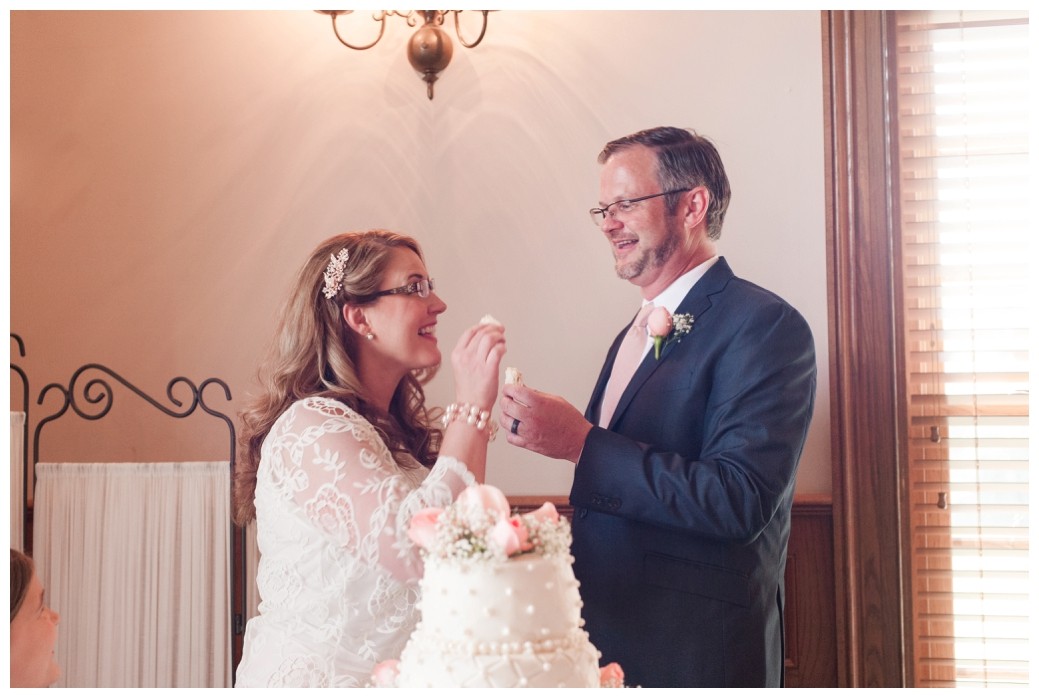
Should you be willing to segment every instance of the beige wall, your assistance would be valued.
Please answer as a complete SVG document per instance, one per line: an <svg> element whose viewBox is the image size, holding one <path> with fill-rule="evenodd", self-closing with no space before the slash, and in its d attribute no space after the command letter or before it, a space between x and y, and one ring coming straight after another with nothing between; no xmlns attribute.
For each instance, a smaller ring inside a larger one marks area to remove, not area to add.
<svg viewBox="0 0 1039 698"><path fill-rule="evenodd" d="M235 393L231 412L242 405L293 273L316 242L339 231L378 226L409 232L424 244L429 268L449 309L438 330L446 354L463 328L489 311L508 325L509 357L534 387L558 393L584 408L609 342L638 306L638 291L613 275L610 252L584 212L598 200L596 155L605 140L653 125L692 126L717 141L735 191L720 246L737 273L776 291L802 310L815 331L820 371L816 414L797 486L801 492L829 492L829 398L824 220L821 42L818 12L496 12L483 45L469 51L459 46L430 103L402 47L411 30L395 19L377 48L358 54L338 44L325 16L303 12L15 12L11 14L11 330L25 338L33 394L88 362L106 363L159 399L174 376L224 378ZM73 415L45 430L40 460L216 459L227 452L226 431L204 415L171 425L120 388L111 415L88 429ZM567 493L573 467L517 450L500 439L492 447L489 480L511 494ZM452 384L446 370L427 390L434 403L449 402ZM32 422L57 408L54 394L32 413Z"/></svg>

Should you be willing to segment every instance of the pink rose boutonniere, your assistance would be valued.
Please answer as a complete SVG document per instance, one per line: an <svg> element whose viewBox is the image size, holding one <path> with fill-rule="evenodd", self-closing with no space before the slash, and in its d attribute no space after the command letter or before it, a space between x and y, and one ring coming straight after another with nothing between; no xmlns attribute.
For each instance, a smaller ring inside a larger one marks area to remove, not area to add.
<svg viewBox="0 0 1039 698"><path fill-rule="evenodd" d="M676 313L673 317L664 306L653 308L647 319L647 332L653 338L655 358L659 360L662 349L672 342L679 342L691 329L694 318L693 314L683 313Z"/></svg>

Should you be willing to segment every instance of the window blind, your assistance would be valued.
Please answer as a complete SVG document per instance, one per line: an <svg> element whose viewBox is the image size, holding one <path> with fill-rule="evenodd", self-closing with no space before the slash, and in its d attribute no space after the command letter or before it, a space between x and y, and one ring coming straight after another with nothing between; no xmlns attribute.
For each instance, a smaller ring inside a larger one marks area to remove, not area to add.
<svg viewBox="0 0 1039 698"><path fill-rule="evenodd" d="M897 11L897 115L909 441L908 487L915 685L923 687L1026 685L1029 679L1029 334L1034 312L1029 296L1030 205L1028 154L1029 111L1029 51L1027 11Z"/></svg>

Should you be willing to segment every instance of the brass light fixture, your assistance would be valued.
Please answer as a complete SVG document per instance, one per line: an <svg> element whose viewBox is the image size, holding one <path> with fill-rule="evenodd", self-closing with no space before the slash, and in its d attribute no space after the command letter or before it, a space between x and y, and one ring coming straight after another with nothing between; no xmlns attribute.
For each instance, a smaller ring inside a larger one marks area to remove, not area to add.
<svg viewBox="0 0 1039 698"><path fill-rule="evenodd" d="M382 39L388 16L398 16L404 18L409 26L416 26L420 17L425 22L412 36L408 43L407 52L408 60L427 84L427 96L432 101L434 94L434 84L439 74L449 65L453 52L453 45L447 33L441 28L448 14L453 12L456 34L460 43L467 48L474 48L483 40L487 27L488 10L478 10L482 15L482 27L475 41L468 42L463 38L459 26L459 16L462 10L378 11L373 14L372 19L380 24L376 39L365 45L354 45L344 39L338 30L337 19L339 15L351 14L353 10L315 10L331 16L333 29L337 38L343 45L356 50L366 50L376 45Z"/></svg>

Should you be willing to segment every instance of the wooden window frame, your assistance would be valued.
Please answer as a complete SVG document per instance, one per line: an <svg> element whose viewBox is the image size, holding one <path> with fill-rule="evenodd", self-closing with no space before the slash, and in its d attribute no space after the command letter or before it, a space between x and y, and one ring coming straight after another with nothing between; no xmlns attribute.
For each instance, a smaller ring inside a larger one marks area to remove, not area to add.
<svg viewBox="0 0 1039 698"><path fill-rule="evenodd" d="M903 551L909 548L903 525L907 491L903 473L907 455L905 390L898 378L904 374L904 334L898 319L901 306L901 262L896 227L900 219L897 193L898 167L894 106L889 98L895 52L893 11L823 11L822 19L825 120L827 253L836 582L837 586L838 676L839 686L872 687L913 686L909 583Z"/></svg>

